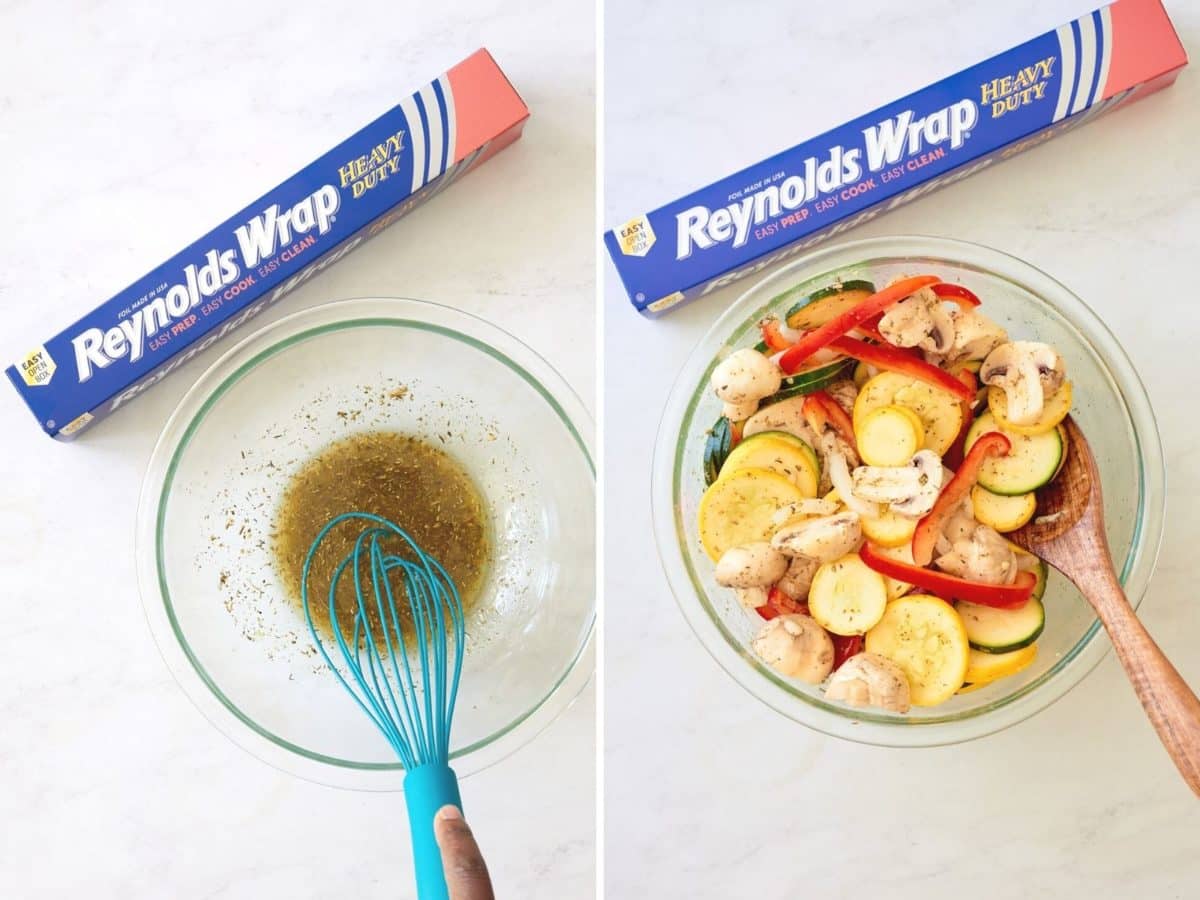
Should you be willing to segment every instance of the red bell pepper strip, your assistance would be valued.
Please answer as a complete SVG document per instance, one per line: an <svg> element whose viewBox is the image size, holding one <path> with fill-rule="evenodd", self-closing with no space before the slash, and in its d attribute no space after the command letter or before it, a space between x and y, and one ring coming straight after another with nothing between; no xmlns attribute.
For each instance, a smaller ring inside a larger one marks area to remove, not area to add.
<svg viewBox="0 0 1200 900"><path fill-rule="evenodd" d="M788 341L781 333L778 319L770 317L759 322L763 341L772 355L786 350L792 346L792 342Z"/></svg>
<svg viewBox="0 0 1200 900"><path fill-rule="evenodd" d="M853 338L841 337L832 341L829 346L844 354L879 368L903 374L947 391L963 401L973 401L976 393L950 373L902 350L886 345L873 345Z"/></svg>
<svg viewBox="0 0 1200 900"><path fill-rule="evenodd" d="M868 338L879 343L888 343L879 330L879 326L884 314L879 313L856 325L852 331L856 330Z"/></svg>
<svg viewBox="0 0 1200 900"><path fill-rule="evenodd" d="M956 302L965 311L981 305L981 300L975 293L960 285L941 282L933 285L931 289L938 297Z"/></svg>
<svg viewBox="0 0 1200 900"><path fill-rule="evenodd" d="M963 461L966 437L974 420L973 401L962 401L962 423L958 434L943 458L944 465L954 470L958 469ZM972 391L973 396L977 396L978 388L978 382L974 373L966 369L961 369L957 374L958 379L964 383Z"/></svg>
<svg viewBox="0 0 1200 900"><path fill-rule="evenodd" d="M831 395L821 389L807 395L801 409L804 418L818 435L828 426L833 429L845 443L858 453L852 419Z"/></svg>
<svg viewBox="0 0 1200 900"><path fill-rule="evenodd" d="M882 575L912 584L946 600L961 600L1001 609L1018 609L1028 601L1036 584L1036 576L1031 572L1020 572L1012 585L998 585L971 581L941 572L891 559L880 554L867 542L858 552L864 564Z"/></svg>
<svg viewBox="0 0 1200 900"><path fill-rule="evenodd" d="M864 640L862 635L843 636L830 633L833 642L834 652L832 671L837 671L846 660L862 651Z"/></svg>
<svg viewBox="0 0 1200 900"><path fill-rule="evenodd" d="M977 481L979 472L985 461L991 457L1008 455L1012 447L1008 438L1000 432L991 431L981 436L973 445L952 479L942 489L930 512L917 523L912 543L913 558L917 566L927 566L932 560L936 543L947 520L961 504Z"/></svg>
<svg viewBox="0 0 1200 900"><path fill-rule="evenodd" d="M763 619L768 621L781 615L798 613L808 615L809 611L806 603L794 599L784 592L777 586L772 586L768 592L767 603L755 609Z"/></svg>
<svg viewBox="0 0 1200 900"><path fill-rule="evenodd" d="M906 298L921 288L939 282L937 276L925 275L903 279L866 298L845 312L806 334L781 357L779 363L784 372L790 374L796 372L809 357L849 331Z"/></svg>

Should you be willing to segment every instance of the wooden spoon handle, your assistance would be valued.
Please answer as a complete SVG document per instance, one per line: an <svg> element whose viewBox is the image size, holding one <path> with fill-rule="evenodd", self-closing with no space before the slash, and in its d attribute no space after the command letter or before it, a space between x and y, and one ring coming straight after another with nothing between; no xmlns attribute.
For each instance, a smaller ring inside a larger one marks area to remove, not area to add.
<svg viewBox="0 0 1200 900"><path fill-rule="evenodd" d="M1154 641L1134 612L1111 570L1079 586L1095 608L1109 635L1118 656L1150 721L1179 771L1194 793L1200 796L1200 701Z"/></svg>

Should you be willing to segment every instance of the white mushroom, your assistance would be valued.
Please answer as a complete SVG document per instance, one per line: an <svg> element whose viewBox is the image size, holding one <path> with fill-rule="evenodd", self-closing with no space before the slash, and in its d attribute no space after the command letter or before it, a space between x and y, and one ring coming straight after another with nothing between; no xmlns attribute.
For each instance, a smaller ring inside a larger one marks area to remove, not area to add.
<svg viewBox="0 0 1200 900"><path fill-rule="evenodd" d="M778 582L779 589L789 596L795 598L807 597L815 574L821 563L817 560L802 556L797 556L792 558L785 574Z"/></svg>
<svg viewBox="0 0 1200 900"><path fill-rule="evenodd" d="M768 589L764 586L753 586L755 587L735 588L734 593L740 605L747 610L752 612L767 604L768 598Z"/></svg>
<svg viewBox="0 0 1200 900"><path fill-rule="evenodd" d="M784 376L780 367L754 348L744 348L734 352L716 367L711 378L711 383L718 397L727 403L742 405L766 397L778 391Z"/></svg>
<svg viewBox="0 0 1200 900"><path fill-rule="evenodd" d="M832 676L825 691L826 698L841 701L855 707L872 706L900 713L908 712L911 705L910 685L904 672L895 662L878 654L870 653L860 653L845 661Z"/></svg>
<svg viewBox="0 0 1200 900"><path fill-rule="evenodd" d="M961 578L976 582L992 584L1010 584L1015 580L1018 569L1015 552L1010 544L997 532L989 526L977 524L968 537L953 540L950 552L939 555L935 560L935 564L944 571Z"/></svg>
<svg viewBox="0 0 1200 900"><path fill-rule="evenodd" d="M827 386L825 390L848 415L853 415L853 409L859 390L852 379L842 379Z"/></svg>
<svg viewBox="0 0 1200 900"><path fill-rule="evenodd" d="M941 461L937 454L929 450L922 450L914 454L907 466L864 466L856 468L852 474L853 490L856 496L869 501L889 504L890 510L901 515L916 517L924 516L933 508L943 483L943 469Z"/></svg>
<svg viewBox="0 0 1200 900"><path fill-rule="evenodd" d="M781 674L818 685L832 670L834 650L832 640L826 631L809 616L798 614L781 615L767 623L751 643L752 649L763 661Z"/></svg>
<svg viewBox="0 0 1200 900"><path fill-rule="evenodd" d="M893 345L901 347L918 347L931 353L944 354L953 346L955 331L953 314L929 288L922 288L911 296L897 304L884 315L879 324L879 332Z"/></svg>
<svg viewBox="0 0 1200 900"><path fill-rule="evenodd" d="M777 430L787 432L806 441L815 449L817 445L816 437L803 415L802 409L806 397L798 396L774 403L758 411L747 420L743 427L743 437L749 437L760 432Z"/></svg>
<svg viewBox="0 0 1200 900"><path fill-rule="evenodd" d="M1007 402L1006 417L1012 424L1025 425L1035 422L1042 413L1045 397L1055 392L1062 385L1065 375L1065 367L1061 356L1049 345L1037 342L1017 341L1002 344L989 353L979 370L982 383L1000 387L1005 393Z"/></svg>
<svg viewBox="0 0 1200 900"><path fill-rule="evenodd" d="M954 338L950 351L946 356L949 361L972 360L982 360L997 346L1007 341L1008 337L1005 330L987 317L976 310L953 310Z"/></svg>
<svg viewBox="0 0 1200 900"><path fill-rule="evenodd" d="M728 549L719 559L714 569L714 579L725 587L744 588L773 584L783 576L788 567L788 559L777 549L767 542L756 542Z"/></svg>
<svg viewBox="0 0 1200 900"><path fill-rule="evenodd" d="M975 518L971 497L969 492L959 507L951 512L943 524L941 532L936 538L935 551L935 557L949 553L953 550L953 543L960 540L969 540L975 529L979 524ZM953 477L953 473L948 469L944 468L944 477L947 482Z"/></svg>
<svg viewBox="0 0 1200 900"><path fill-rule="evenodd" d="M771 542L772 547L791 557L805 557L822 563L837 559L857 549L861 545L862 533L859 515L853 511L830 516L812 519L788 525L776 532Z"/></svg>
<svg viewBox="0 0 1200 900"><path fill-rule="evenodd" d="M722 410L722 415L727 418L730 422L740 422L745 420L754 415L758 408L758 400L751 400L744 403L736 404L727 402L723 403Z"/></svg>

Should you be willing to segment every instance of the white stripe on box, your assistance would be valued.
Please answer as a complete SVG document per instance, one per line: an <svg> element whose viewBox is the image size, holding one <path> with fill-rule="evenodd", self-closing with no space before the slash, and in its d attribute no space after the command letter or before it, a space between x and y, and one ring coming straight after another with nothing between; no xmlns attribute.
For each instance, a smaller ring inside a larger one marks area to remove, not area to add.
<svg viewBox="0 0 1200 900"><path fill-rule="evenodd" d="M1056 122L1062 119L1067 113L1074 76L1075 61L1074 40L1070 24L1060 26L1056 29L1056 33L1060 48L1060 88L1055 111L1052 121Z"/></svg>
<svg viewBox="0 0 1200 900"><path fill-rule="evenodd" d="M428 124L427 171L426 182L431 181L442 173L442 164L441 160L442 152L443 135L440 106L431 84L420 89L420 95L424 105Z"/></svg>
<svg viewBox="0 0 1200 900"><path fill-rule="evenodd" d="M1110 7L1106 6L1099 11L1101 19L1101 29L1103 44L1102 56L1095 100L1100 101L1105 95L1106 84L1109 72L1113 41L1113 31L1111 21Z"/></svg>
<svg viewBox="0 0 1200 900"><path fill-rule="evenodd" d="M423 132L419 110L413 97L409 96L400 100L399 104L408 123L410 141L413 155L412 172L412 193L418 190L424 185L425 161L425 136Z"/></svg>
<svg viewBox="0 0 1200 900"><path fill-rule="evenodd" d="M1086 106L1097 66L1095 29L1091 16L1087 15L1077 20L1080 30L1080 71L1078 85L1076 89L1074 101L1071 106L1071 114L1077 113Z"/></svg>
<svg viewBox="0 0 1200 900"><path fill-rule="evenodd" d="M453 165L456 157L456 122L453 92L447 76L443 75L438 79L445 102L447 121L447 132L445 136L447 151L446 155L448 168Z"/></svg>

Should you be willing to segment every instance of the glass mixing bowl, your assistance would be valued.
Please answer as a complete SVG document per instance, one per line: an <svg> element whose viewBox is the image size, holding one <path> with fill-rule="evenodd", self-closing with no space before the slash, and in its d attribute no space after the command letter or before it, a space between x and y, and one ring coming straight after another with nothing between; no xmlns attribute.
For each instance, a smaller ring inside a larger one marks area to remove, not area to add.
<svg viewBox="0 0 1200 900"><path fill-rule="evenodd" d="M594 485L591 421L582 404L552 367L514 337L477 318L439 305L403 299L356 299L331 303L286 317L243 341L218 360L187 393L163 430L149 465L138 508L136 550L141 594L154 637L169 667L188 695L214 724L244 748L279 768L322 783L362 789L400 789L404 773L392 750L319 659L298 604L287 598L274 564L270 536L276 507L292 473L336 439L362 431L389 430L425 438L449 452L467 469L486 500L494 551L482 593L467 622L468 642L452 733L452 763L461 776L480 770L527 741L569 705L592 674L594 609Z"/></svg>
<svg viewBox="0 0 1200 900"><path fill-rule="evenodd" d="M720 416L721 404L708 385L713 368L730 352L757 342L757 323L768 312L783 313L770 302L792 287L820 288L837 279L864 278L881 285L898 274L930 272L972 288L983 300L983 310L1015 337L1048 342L1062 354L1074 386L1074 416L1089 440L1101 471L1109 545L1124 589L1135 607L1144 596L1157 556L1163 525L1164 467L1160 441L1148 397L1128 357L1094 312L1060 283L1021 260L982 246L940 238L908 236L854 241L806 255L754 285L726 311L694 350L671 392L657 438L653 468L652 504L656 541L670 584L685 618L717 662L750 693L779 712L818 731L855 741L892 746L927 746L959 742L1001 730L1048 706L1081 680L1101 659L1109 644L1091 608L1068 581L1052 569L1045 597L1047 621L1035 663L1023 672L929 709L916 707L906 716L875 709L857 710L824 699L819 688L780 675L761 663L748 644L762 624L738 605L731 591L717 585L698 538L697 509L704 487L702 460L705 434Z"/></svg>

